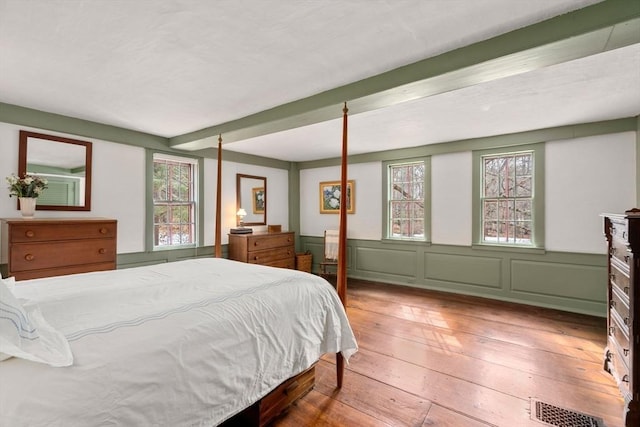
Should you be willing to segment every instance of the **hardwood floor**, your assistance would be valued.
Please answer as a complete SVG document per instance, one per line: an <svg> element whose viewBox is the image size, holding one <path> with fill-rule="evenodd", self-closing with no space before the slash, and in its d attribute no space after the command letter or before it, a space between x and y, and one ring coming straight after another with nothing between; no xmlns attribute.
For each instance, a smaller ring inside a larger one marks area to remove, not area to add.
<svg viewBox="0 0 640 427"><path fill-rule="evenodd" d="M275 426L424 426L469 427L484 426L516 427L525 426L540 427L546 425L530 419L531 398L603 419L606 427L622 427L623 401L612 377L602 370L602 356L606 341L606 319L459 295L353 280L349 280L347 311L359 344L359 351L352 357L346 370L342 390L335 389L335 356L325 356L316 367L316 387L275 422Z"/></svg>

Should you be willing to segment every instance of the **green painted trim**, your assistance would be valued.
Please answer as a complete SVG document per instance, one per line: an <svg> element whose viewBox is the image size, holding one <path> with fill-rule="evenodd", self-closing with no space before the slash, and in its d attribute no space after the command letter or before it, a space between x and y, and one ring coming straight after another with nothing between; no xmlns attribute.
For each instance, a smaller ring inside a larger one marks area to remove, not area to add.
<svg viewBox="0 0 640 427"><path fill-rule="evenodd" d="M339 118L343 102L348 101L351 114L356 114L513 75L584 57L640 41L640 8L635 0L609 0L574 11L464 47L429 58L374 76L244 117L171 138L170 145L175 148L202 148L215 146L215 137L220 134L225 135L225 141L231 142Z"/></svg>
<svg viewBox="0 0 640 427"><path fill-rule="evenodd" d="M184 248L158 251L117 254L117 268L122 269L171 262L194 258L209 257L213 257L214 251L214 246L204 246L196 248ZM223 257L227 258L228 252L227 245L223 245Z"/></svg>
<svg viewBox="0 0 640 427"><path fill-rule="evenodd" d="M351 164L376 162L394 159L402 159L470 151L481 149L489 149L531 144L541 142L610 134L639 130L638 117L628 117L619 119L549 128L515 133L430 144L417 147L382 151L349 156L348 161ZM340 165L340 157L322 160L299 162L299 169L308 169Z"/></svg>
<svg viewBox="0 0 640 427"><path fill-rule="evenodd" d="M299 234L301 218L300 209L300 184L298 164L291 162L288 175L288 215L289 219L288 230L297 231L295 235L295 244L296 252L300 252L300 245Z"/></svg>
<svg viewBox="0 0 640 427"><path fill-rule="evenodd" d="M408 245L401 242L394 244L380 241L349 239L347 243L348 249L348 277L471 295L604 317L606 317L607 255L547 251L540 253L526 252L514 250L480 251L468 246L444 245ZM322 256L322 236L301 236L302 250L309 250L313 255L313 272L319 272L319 261Z"/></svg>
<svg viewBox="0 0 640 427"><path fill-rule="evenodd" d="M4 103L0 103L0 122L75 135L138 147L157 150L176 155L199 156L205 158L217 159L217 150L212 148L192 151L179 150L169 146L169 139L163 137L94 122L41 111ZM223 150L223 160L227 161L274 168L279 169L289 169L290 162L231 151Z"/></svg>
<svg viewBox="0 0 640 427"><path fill-rule="evenodd" d="M197 188L198 196L196 223L197 247L202 247L204 242L204 232L206 219L204 213L205 212L204 205L206 184L205 180L204 165L204 160L201 156L198 160L198 178Z"/></svg>
<svg viewBox="0 0 640 427"><path fill-rule="evenodd" d="M171 150L167 138L91 121L74 118L4 103L0 103L0 122L32 127L40 129L65 133L115 142L149 148Z"/></svg>
<svg viewBox="0 0 640 427"><path fill-rule="evenodd" d="M514 147L503 147L486 150L473 150L472 179L472 239L474 247L501 248L510 248L515 251L544 250L545 244L545 182L544 178L545 168L545 147L544 143L535 143L537 144L522 145ZM481 176L481 160L482 156L513 152L515 151L533 151L534 155L534 210L532 214L533 218L533 246L499 245L482 243L481 208L480 200L482 183Z"/></svg>

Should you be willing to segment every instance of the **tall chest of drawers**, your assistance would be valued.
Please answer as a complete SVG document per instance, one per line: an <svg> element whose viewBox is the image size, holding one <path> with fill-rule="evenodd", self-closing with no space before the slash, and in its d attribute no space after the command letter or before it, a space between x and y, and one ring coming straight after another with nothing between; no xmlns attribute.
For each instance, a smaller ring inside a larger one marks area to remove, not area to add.
<svg viewBox="0 0 640 427"><path fill-rule="evenodd" d="M295 269L295 245L294 232L259 232L261 233L243 234L229 234L229 258L231 259L248 263L259 264L277 267Z"/></svg>
<svg viewBox="0 0 640 427"><path fill-rule="evenodd" d="M1 231L0 264L6 265L8 276L13 276L18 280L22 280L102 270L116 269L116 248L117 226L116 220L103 218L77 219L1 219Z"/></svg>
<svg viewBox="0 0 640 427"><path fill-rule="evenodd" d="M605 369L613 375L625 400L626 411L625 426L640 426L640 230L640 210L634 208L623 215L604 214L604 229L608 246L608 325L607 347L605 357Z"/></svg>

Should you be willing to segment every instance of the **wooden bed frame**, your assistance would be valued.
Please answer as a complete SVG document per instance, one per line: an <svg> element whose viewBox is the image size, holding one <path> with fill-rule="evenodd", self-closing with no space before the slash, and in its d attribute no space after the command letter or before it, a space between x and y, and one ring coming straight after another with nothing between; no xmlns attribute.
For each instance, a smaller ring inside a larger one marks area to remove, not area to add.
<svg viewBox="0 0 640 427"><path fill-rule="evenodd" d="M311 368L287 380L267 395L236 416L224 423L223 426L229 427L239 425L263 426L267 425L286 410L289 406L309 392L315 386L315 364ZM339 228L337 282L336 289L342 304L346 309L346 292L347 288L346 267L347 203L341 203L339 211ZM217 153L216 221L215 230L215 257L222 257L221 242L222 231L221 226L222 172L222 136L219 134ZM347 148L348 118L348 110L346 101L343 108L343 132L341 158L341 188L347 188L347 168L348 152ZM337 387L341 389L344 375L344 359L341 353L336 353L336 369Z"/></svg>

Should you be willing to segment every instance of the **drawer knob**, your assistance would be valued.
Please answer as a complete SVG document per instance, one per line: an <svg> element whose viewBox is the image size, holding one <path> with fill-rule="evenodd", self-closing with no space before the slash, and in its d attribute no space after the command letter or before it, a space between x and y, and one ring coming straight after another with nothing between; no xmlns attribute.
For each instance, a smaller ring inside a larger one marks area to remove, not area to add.
<svg viewBox="0 0 640 427"><path fill-rule="evenodd" d="M627 263L628 264L630 257L629 255L625 255L624 258L625 263Z"/></svg>
<svg viewBox="0 0 640 427"><path fill-rule="evenodd" d="M107 234L108 231L107 228L103 227L99 229L100 234Z"/></svg>
<svg viewBox="0 0 640 427"><path fill-rule="evenodd" d="M625 317L623 321L626 326L630 325L629 324L629 318L627 317Z"/></svg>
<svg viewBox="0 0 640 427"><path fill-rule="evenodd" d="M35 258L36 257L32 254L26 254L24 257L25 260L28 261L33 261Z"/></svg>
<svg viewBox="0 0 640 427"><path fill-rule="evenodd" d="M627 286L626 288L625 286L623 290L626 295L629 295L629 290L631 289Z"/></svg>
<svg viewBox="0 0 640 427"><path fill-rule="evenodd" d="M258 246L259 242L260 241L254 241L254 246Z"/></svg>
<svg viewBox="0 0 640 427"><path fill-rule="evenodd" d="M254 260L257 261L259 260L259 257L258 256L254 256Z"/></svg>
<svg viewBox="0 0 640 427"><path fill-rule="evenodd" d="M100 248L98 251L99 254L104 254L106 253L106 249L104 248Z"/></svg>
<svg viewBox="0 0 640 427"><path fill-rule="evenodd" d="M616 277L614 273L611 273L610 276L610 280L614 282L616 281Z"/></svg>
<svg viewBox="0 0 640 427"><path fill-rule="evenodd" d="M610 326L612 327L609 327L609 335L613 335L615 331L615 327L614 326Z"/></svg>
<svg viewBox="0 0 640 427"><path fill-rule="evenodd" d="M624 350L623 348L623 352L624 356L628 356L628 355L630 351L630 350L625 348Z"/></svg>
<svg viewBox="0 0 640 427"><path fill-rule="evenodd" d="M611 300L610 303L610 308L615 308L616 306L616 302L615 300Z"/></svg>
<svg viewBox="0 0 640 427"><path fill-rule="evenodd" d="M622 235L623 239L625 239L626 241L627 237L627 232L625 231L623 231Z"/></svg>
<svg viewBox="0 0 640 427"><path fill-rule="evenodd" d="M28 230L25 232L25 236L30 238L35 236L35 232L32 230Z"/></svg>
<svg viewBox="0 0 640 427"><path fill-rule="evenodd" d="M629 381L629 377L626 373L621 380L623 382L624 382L628 383Z"/></svg>
<svg viewBox="0 0 640 427"><path fill-rule="evenodd" d="M285 388L284 392L287 396L288 395L292 392L299 386L298 381L294 381L294 382Z"/></svg>
<svg viewBox="0 0 640 427"><path fill-rule="evenodd" d="M616 247L612 247L609 252L610 252L610 255L613 256L616 254L617 250L617 248Z"/></svg>

